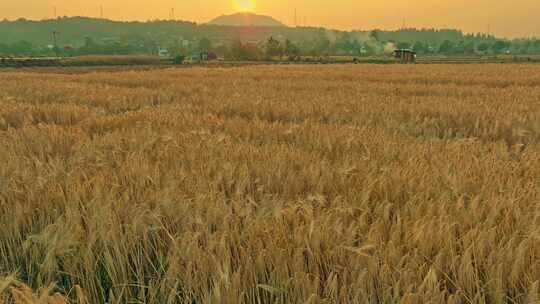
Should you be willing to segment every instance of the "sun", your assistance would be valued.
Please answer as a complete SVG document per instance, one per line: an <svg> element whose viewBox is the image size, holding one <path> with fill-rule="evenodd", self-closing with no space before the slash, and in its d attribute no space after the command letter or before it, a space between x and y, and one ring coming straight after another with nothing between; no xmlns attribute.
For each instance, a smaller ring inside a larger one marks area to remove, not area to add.
<svg viewBox="0 0 540 304"><path fill-rule="evenodd" d="M254 10L256 6L255 1L256 0L234 0L234 5L236 10L243 12L249 12Z"/></svg>

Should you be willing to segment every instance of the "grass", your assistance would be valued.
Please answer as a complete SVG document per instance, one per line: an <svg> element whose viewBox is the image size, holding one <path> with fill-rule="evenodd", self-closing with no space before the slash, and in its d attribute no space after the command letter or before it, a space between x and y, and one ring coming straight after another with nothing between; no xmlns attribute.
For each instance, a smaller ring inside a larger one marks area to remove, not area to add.
<svg viewBox="0 0 540 304"><path fill-rule="evenodd" d="M540 94L539 65L393 65L249 66L234 68L210 68L100 71L65 74L62 69L34 72L26 70L0 72L0 274L0 293L6 303L470 303L538 303L540 271L540 165Z"/></svg>

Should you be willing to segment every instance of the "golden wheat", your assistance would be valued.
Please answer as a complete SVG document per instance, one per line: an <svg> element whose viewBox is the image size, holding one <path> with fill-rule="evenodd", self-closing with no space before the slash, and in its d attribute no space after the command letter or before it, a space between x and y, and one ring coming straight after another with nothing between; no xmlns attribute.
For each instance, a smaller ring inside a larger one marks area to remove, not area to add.
<svg viewBox="0 0 540 304"><path fill-rule="evenodd" d="M75 70L5 71L0 73L0 272L7 277L0 286L4 301L24 303L484 303L539 303L540 251L540 65L387 66L359 65L355 66L264 66L233 68L99 71L79 73Z"/></svg>

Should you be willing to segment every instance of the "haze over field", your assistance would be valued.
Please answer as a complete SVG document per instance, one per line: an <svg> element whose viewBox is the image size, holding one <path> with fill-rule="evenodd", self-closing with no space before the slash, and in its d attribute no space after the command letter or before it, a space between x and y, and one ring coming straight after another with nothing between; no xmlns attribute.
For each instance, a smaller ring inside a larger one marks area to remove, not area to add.
<svg viewBox="0 0 540 304"><path fill-rule="evenodd" d="M206 1L186 0L158 0L150 2L143 0L109 0L104 3L88 0L28 0L14 1L0 1L0 18L13 19L23 17L33 19L50 18L54 16L54 5L58 15L67 15L100 16L100 5L103 5L104 17L113 19L130 20L170 19L170 11L174 6L176 18L204 23L218 16L247 10L261 14L270 15L289 25L295 25L294 10L297 9L296 25L312 25L343 29L369 29L373 28L396 29L405 25L409 27L422 27L459 28L467 32L490 32L499 36L518 37L540 36L540 22L535 13L538 6L538 0L520 0L516 1L506 0L493 1L485 0L470 1L462 0L421 0L401 1L395 0L381 1L369 0L365 1L349 0L290 0L286 1L264 0L210 0Z"/></svg>

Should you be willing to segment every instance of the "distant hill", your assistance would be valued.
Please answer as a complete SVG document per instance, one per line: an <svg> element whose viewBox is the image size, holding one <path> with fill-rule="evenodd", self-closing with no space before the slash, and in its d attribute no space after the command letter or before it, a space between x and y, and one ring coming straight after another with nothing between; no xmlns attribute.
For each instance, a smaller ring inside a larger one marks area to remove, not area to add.
<svg viewBox="0 0 540 304"><path fill-rule="evenodd" d="M37 45L43 45L52 44L52 32L56 30L59 34L57 38L60 45L82 46L85 42L85 38L89 37L97 41L102 39L113 38L142 41L151 39L156 40L164 40L163 36L183 36L190 38L190 34L194 33L197 26L194 22L175 21L124 22L86 17L61 17L56 19L36 20L19 19L14 21L4 20L0 20L0 44L5 43L9 44L24 40Z"/></svg>
<svg viewBox="0 0 540 304"><path fill-rule="evenodd" d="M224 15L216 18L209 22L208 25L234 26L255 26L278 27L285 27L285 25L272 17L263 15L259 15L251 13L238 13L230 15Z"/></svg>

